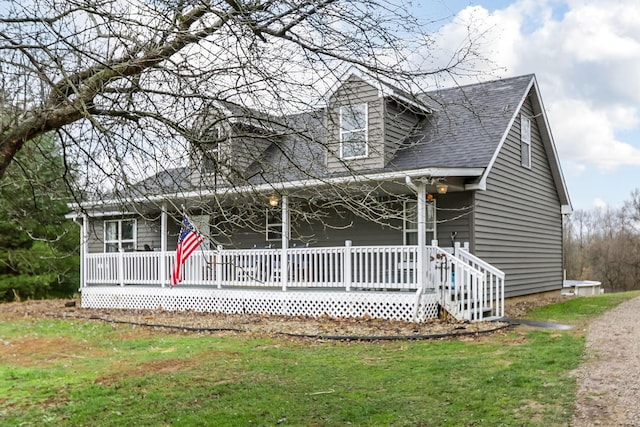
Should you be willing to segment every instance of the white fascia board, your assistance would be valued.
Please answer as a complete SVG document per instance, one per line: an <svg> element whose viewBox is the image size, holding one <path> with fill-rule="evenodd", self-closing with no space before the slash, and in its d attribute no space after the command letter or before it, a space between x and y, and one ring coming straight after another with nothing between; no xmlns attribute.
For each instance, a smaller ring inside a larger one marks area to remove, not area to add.
<svg viewBox="0 0 640 427"><path fill-rule="evenodd" d="M80 217L85 213L90 217L94 218L97 217L120 216L129 215L136 215L136 213L131 211L100 211L96 210L92 211L80 212L75 210L65 215L65 219L72 219ZM73 204L68 204L69 207L73 209L78 208L85 205L79 205L75 203ZM86 206L96 207L101 205L97 204L91 204ZM107 206L110 204L108 202L102 205Z"/></svg>
<svg viewBox="0 0 640 427"><path fill-rule="evenodd" d="M534 76L533 81L533 87L540 112L538 114L543 118L543 132L542 139L545 146L545 150L548 149L547 154L549 158L550 165L555 184L563 205L563 210L565 205L571 214L573 210L572 205L564 175L553 136L537 82Z"/></svg>
<svg viewBox="0 0 640 427"><path fill-rule="evenodd" d="M350 175L341 177L322 179L312 179L254 185L248 185L236 188L233 192L239 194L251 192L270 192L274 190L285 192L291 190L322 187L332 185L340 185L358 183L392 181L405 182L406 177L414 178L449 177L480 177L483 173L485 168L423 168L403 171L384 172L361 175ZM135 198L129 202L134 203L142 203L157 202L174 199L195 199L213 196L217 194L229 194L229 188L222 188L218 191L202 192L190 192L158 195ZM114 200L97 203L69 204L70 209L76 210L81 207L98 207L118 204L122 202ZM124 214L124 211L117 214Z"/></svg>
<svg viewBox="0 0 640 427"><path fill-rule="evenodd" d="M501 151L509 133L515 121L517 116L521 109L534 83L533 75L530 81L513 114L510 120L492 157L479 182L475 186L479 188L468 188L471 189L486 190L486 180L496 161Z"/></svg>
<svg viewBox="0 0 640 427"><path fill-rule="evenodd" d="M408 105L416 108L428 114L433 113L433 109L419 103L401 94L397 93L390 84L379 78L372 76L355 66L351 66L332 86L326 93L325 99L329 99L344 83L349 77L354 76L359 78L376 89L377 89L379 98L388 97L394 98ZM326 102L317 103L317 107L325 108L327 107Z"/></svg>

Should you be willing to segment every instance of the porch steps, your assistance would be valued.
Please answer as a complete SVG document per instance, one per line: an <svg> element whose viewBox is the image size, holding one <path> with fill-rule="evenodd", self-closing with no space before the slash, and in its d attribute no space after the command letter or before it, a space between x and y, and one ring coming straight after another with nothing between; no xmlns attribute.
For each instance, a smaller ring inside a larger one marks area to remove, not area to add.
<svg viewBox="0 0 640 427"><path fill-rule="evenodd" d="M443 292L442 303L442 308L448 312L452 316L458 320L476 321L481 320L483 321L492 318L499 318L499 316L494 316L492 307L482 307L478 310L476 309L481 302L472 300L468 293L469 292L448 294L447 292ZM481 316L477 316L477 311L480 311Z"/></svg>

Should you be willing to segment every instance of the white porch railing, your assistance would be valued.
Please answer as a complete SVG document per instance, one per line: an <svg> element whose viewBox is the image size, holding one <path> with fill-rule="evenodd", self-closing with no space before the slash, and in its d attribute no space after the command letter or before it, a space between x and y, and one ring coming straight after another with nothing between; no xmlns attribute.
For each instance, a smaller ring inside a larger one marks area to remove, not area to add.
<svg viewBox="0 0 640 427"><path fill-rule="evenodd" d="M441 293L442 306L459 319L481 320L489 307L495 315L503 316L504 274L461 248L456 247L456 256L436 246L427 246L425 252L424 283L420 283L418 264L419 246L352 246L349 241L344 247L292 248L285 250L286 262L283 264L283 251L279 249L226 250L220 247L216 250L195 251L182 268L184 278L179 286L199 287L270 288L279 287L283 290L290 289L311 288L355 290L400 290ZM168 286L175 259L175 252L120 252L87 254L85 260L83 285L125 285Z"/></svg>
<svg viewBox="0 0 640 427"><path fill-rule="evenodd" d="M418 284L415 269L417 258L417 246L406 246L354 247L348 244L343 247L291 248L287 250L287 281L283 281L282 249L264 249L230 250L222 249L194 252L183 266L183 280L180 285L198 286L275 287L286 283L286 287L323 288L337 288L396 289L417 290ZM170 274L174 265L175 252L121 252L88 254L85 259L85 285L153 285L168 286Z"/></svg>

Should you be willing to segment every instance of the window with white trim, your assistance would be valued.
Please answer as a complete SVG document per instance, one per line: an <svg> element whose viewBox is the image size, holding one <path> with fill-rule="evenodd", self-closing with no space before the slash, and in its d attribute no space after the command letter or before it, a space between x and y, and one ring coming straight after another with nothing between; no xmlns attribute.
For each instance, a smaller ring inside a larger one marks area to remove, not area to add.
<svg viewBox="0 0 640 427"><path fill-rule="evenodd" d="M345 159L363 158L368 156L368 145L367 141L368 137L368 112L367 103L344 106L340 106L340 158Z"/></svg>
<svg viewBox="0 0 640 427"><path fill-rule="evenodd" d="M213 174L218 172L220 159L220 143L215 143L211 144L202 150L202 174Z"/></svg>
<svg viewBox="0 0 640 427"><path fill-rule="evenodd" d="M201 171L203 175L217 173L220 167L220 155L222 152L222 141L224 138L224 132L220 126L215 126L210 134L212 140L200 145L200 150L202 157L202 169Z"/></svg>
<svg viewBox="0 0 640 427"><path fill-rule="evenodd" d="M266 241L280 241L282 238L282 234L283 224L282 219L281 210L276 208L267 208L266 215Z"/></svg>
<svg viewBox="0 0 640 427"><path fill-rule="evenodd" d="M403 228L403 245L418 245L418 205L416 201L404 201ZM436 237L436 207L435 200L428 200L426 203L426 242L429 246Z"/></svg>
<svg viewBox="0 0 640 427"><path fill-rule="evenodd" d="M521 165L527 168L531 168L531 122L529 118L521 114Z"/></svg>
<svg viewBox="0 0 640 427"><path fill-rule="evenodd" d="M121 220L108 220L104 221L104 248L105 252L119 252L121 249L126 251L135 250L136 246L136 219L123 219Z"/></svg>

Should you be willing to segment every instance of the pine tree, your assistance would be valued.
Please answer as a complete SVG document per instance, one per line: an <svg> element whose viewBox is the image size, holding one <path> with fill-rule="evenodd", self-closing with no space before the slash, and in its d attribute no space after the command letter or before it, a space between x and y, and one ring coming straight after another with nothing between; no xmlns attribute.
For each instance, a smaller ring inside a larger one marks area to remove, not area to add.
<svg viewBox="0 0 640 427"><path fill-rule="evenodd" d="M66 183L62 178L64 164L59 146L51 135L45 135L29 144L17 155L0 184L0 299L6 301L25 298L41 298L55 296L68 296L78 288L78 227L63 216L69 211L66 204Z"/></svg>

